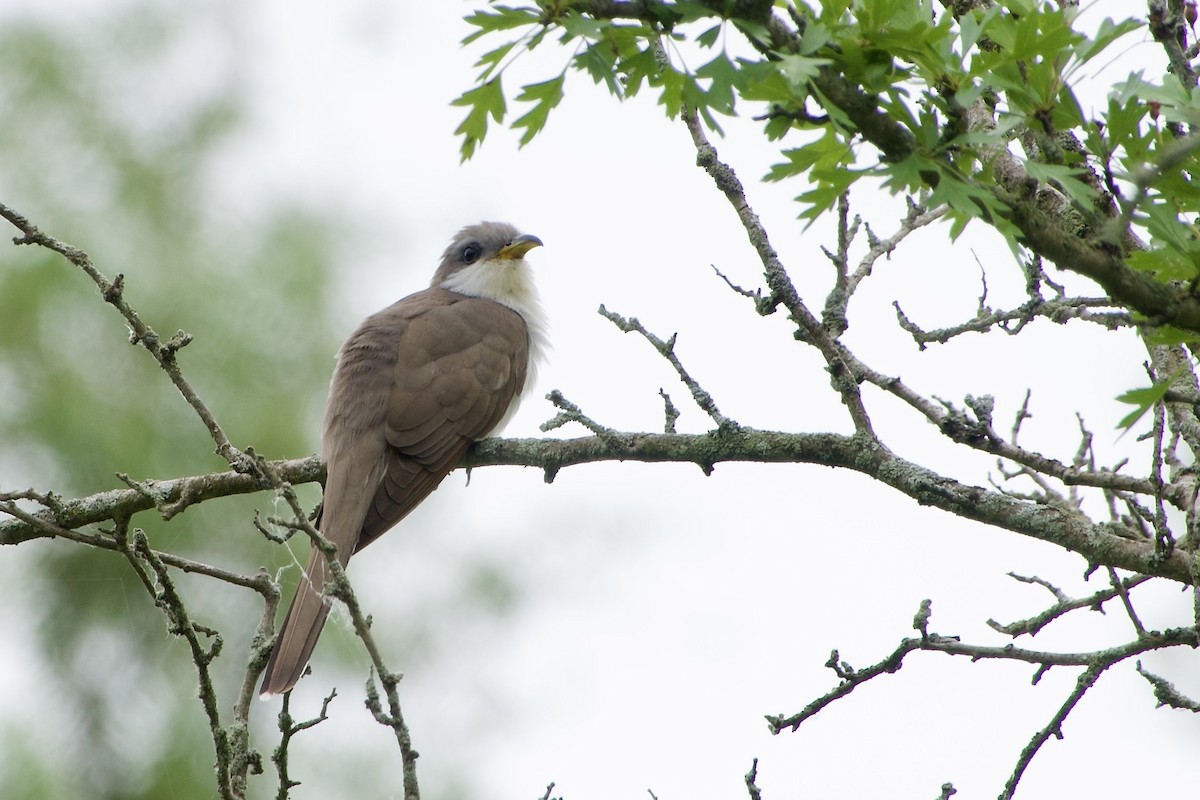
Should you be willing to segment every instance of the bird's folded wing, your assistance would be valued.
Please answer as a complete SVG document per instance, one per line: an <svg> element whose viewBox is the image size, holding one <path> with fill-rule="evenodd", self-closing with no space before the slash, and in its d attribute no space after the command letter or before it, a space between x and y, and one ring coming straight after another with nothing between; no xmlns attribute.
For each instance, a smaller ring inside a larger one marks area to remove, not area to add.
<svg viewBox="0 0 1200 800"><path fill-rule="evenodd" d="M426 307L408 319L394 369L383 429L386 443L380 480L367 510L355 550L365 546L402 519L426 497L459 462L472 442L488 434L503 418L525 383L529 348L526 325L518 313L494 301L434 289L420 294Z"/></svg>

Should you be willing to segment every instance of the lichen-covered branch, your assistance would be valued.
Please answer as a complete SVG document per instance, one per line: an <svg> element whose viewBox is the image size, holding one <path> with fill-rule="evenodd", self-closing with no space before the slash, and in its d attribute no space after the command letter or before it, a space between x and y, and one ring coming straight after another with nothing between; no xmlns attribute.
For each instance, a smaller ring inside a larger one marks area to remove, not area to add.
<svg viewBox="0 0 1200 800"><path fill-rule="evenodd" d="M132 566L143 578L155 601L169 620L168 632L185 639L198 674L199 696L208 721L216 756L217 789L223 800L237 800L243 794L235 791L233 783L233 768L234 754L228 731L221 724L217 698L209 666L222 650L223 640L215 630L192 622L182 598L175 588L167 566L150 548L145 533L135 529L133 548L124 550ZM144 559L156 577L156 587L150 586L138 559ZM206 648L199 640L201 634L211 639L213 643ZM243 757L244 764L257 761L257 754L248 758Z"/></svg>
<svg viewBox="0 0 1200 800"><path fill-rule="evenodd" d="M38 527L33 518L58 528L75 529L123 516L128 517L146 510L157 509L168 519L191 505L215 498L260 491L264 488L259 478L239 472L227 471L180 478L142 481L139 489L115 489L76 499L65 499L52 494L43 495L43 510L20 515L15 504L9 501L0 501L0 511L17 519L0 521L0 545L10 545L41 536L55 535L52 530ZM294 484L300 484L324 480L324 466L317 456L304 458L269 462L281 479Z"/></svg>
<svg viewBox="0 0 1200 800"><path fill-rule="evenodd" d="M300 781L293 780L289 775L289 748L292 739L296 734L314 727L327 719L329 706L338 694L334 688L323 700L317 716L297 723L290 714L291 692L285 693L282 700L282 706L277 718L277 724L281 735L279 744L272 753L271 760L275 764L279 780L279 785L276 795L276 800L288 800L292 788L300 785Z"/></svg>
<svg viewBox="0 0 1200 800"><path fill-rule="evenodd" d="M664 434L616 432L608 437L593 436L570 439L493 439L480 442L468 453L462 467L505 465L537 467L551 476L564 467L603 461L639 461L651 463L692 463L704 468L724 462L803 463L842 468L865 474L928 506L1045 541L1081 554L1092 564L1104 564L1191 584L1190 558L1179 552L1160 558L1152 542L1113 523L1096 524L1078 512L1053 505L1023 500L959 482L895 455L870 438L825 433L805 434L743 429L717 434ZM135 490L120 490L65 503L69 507L87 507L90 513L63 518L56 525L66 530L111 518L132 503L150 504ZM23 518L0 523L0 543L12 544L54 533L50 528L40 528ZM216 481L232 494L255 491L254 480L233 472L179 479L176 483ZM1129 478L1115 473L1098 472L1090 475L1073 474L1074 479L1091 484L1124 487ZM265 463L272 468L308 469L307 460ZM54 527L53 512L47 510L35 517ZM319 469L309 480L322 478Z"/></svg>

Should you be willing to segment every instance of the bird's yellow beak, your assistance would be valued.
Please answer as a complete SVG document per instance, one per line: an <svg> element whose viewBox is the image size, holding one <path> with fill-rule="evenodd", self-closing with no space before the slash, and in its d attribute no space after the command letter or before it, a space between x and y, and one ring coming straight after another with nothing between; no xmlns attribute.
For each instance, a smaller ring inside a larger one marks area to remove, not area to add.
<svg viewBox="0 0 1200 800"><path fill-rule="evenodd" d="M543 246L543 242L536 236L527 234L522 234L512 239L508 244L501 248L496 257L500 259L515 259L522 258L524 254L535 247Z"/></svg>

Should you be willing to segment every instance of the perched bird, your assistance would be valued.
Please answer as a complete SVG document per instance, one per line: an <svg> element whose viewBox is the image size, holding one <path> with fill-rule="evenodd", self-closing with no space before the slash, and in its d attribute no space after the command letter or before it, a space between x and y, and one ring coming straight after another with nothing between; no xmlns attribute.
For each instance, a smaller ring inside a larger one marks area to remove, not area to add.
<svg viewBox="0 0 1200 800"><path fill-rule="evenodd" d="M545 320L524 254L543 242L507 224L487 222L461 229L445 252L429 286L368 317L340 348L330 388L322 435L322 454L328 468L318 528L335 547L341 564L404 518L456 467L471 444L503 426L516 408L524 390L534 384L534 371L545 347ZM328 577L327 557L314 546L266 667L260 692L264 697L289 691L301 677L327 617L330 601L321 594Z"/></svg>

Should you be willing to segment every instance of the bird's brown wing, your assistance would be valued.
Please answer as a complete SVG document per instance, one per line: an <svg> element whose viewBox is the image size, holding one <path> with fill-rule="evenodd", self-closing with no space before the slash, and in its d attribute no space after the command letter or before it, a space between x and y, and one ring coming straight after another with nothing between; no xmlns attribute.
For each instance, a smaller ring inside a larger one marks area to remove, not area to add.
<svg viewBox="0 0 1200 800"><path fill-rule="evenodd" d="M384 472L365 517L355 551L360 550L396 524L414 508L453 470L472 443L494 430L524 386L528 361L528 333L524 322L518 313L494 301L464 296L442 290L431 290L450 297L451 301L433 308L409 325L395 370L395 378L386 415L385 434L387 443Z"/></svg>
<svg viewBox="0 0 1200 800"><path fill-rule="evenodd" d="M343 346L332 382L322 443L328 471L319 530L337 547L339 559L345 565L353 553L375 540L415 508L456 466L471 443L497 426L524 385L528 360L528 330L519 314L496 302L432 288L413 295L368 318ZM284 693L299 680L324 623L329 608L320 593L327 577L324 556L314 549L264 674L261 694Z"/></svg>

